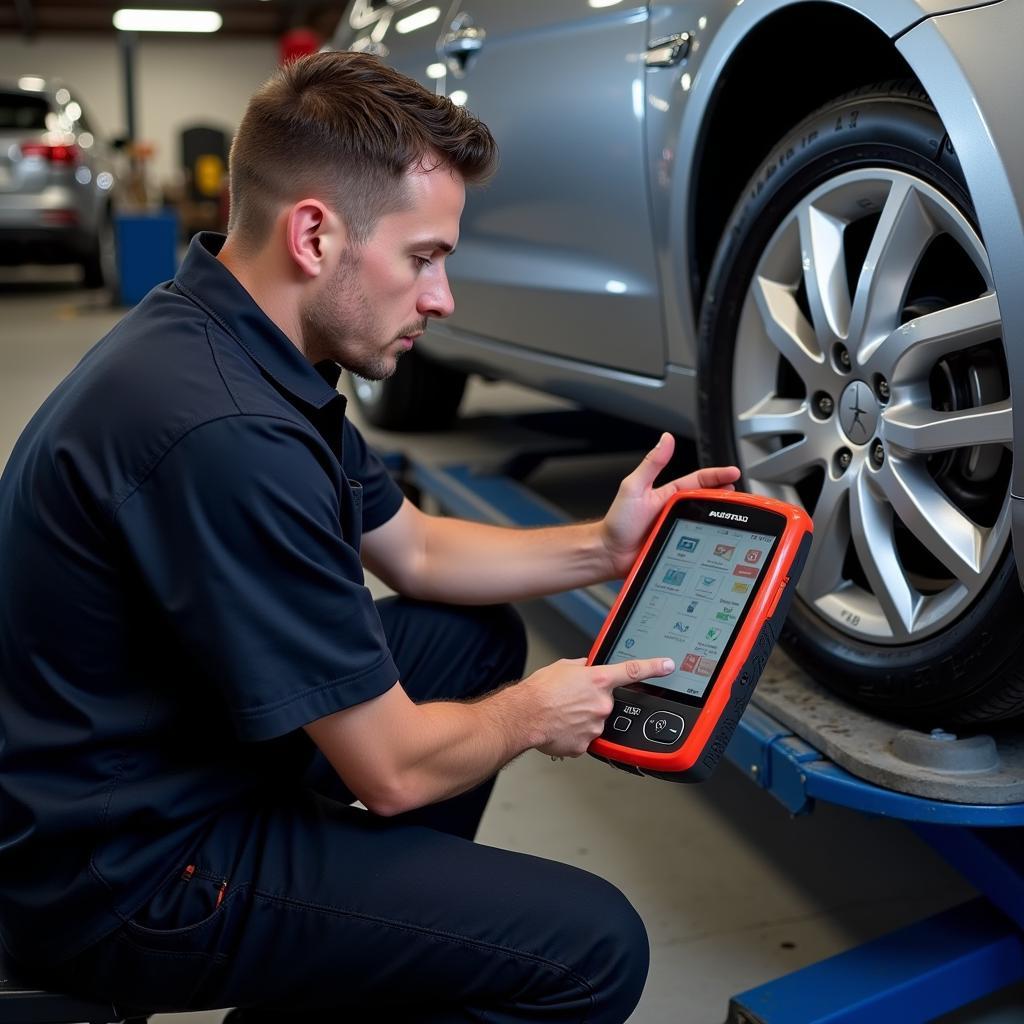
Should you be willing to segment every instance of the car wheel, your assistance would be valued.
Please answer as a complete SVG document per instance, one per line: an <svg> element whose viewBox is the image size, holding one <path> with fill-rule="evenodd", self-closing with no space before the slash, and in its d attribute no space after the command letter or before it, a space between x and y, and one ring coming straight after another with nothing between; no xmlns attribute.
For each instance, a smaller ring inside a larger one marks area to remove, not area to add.
<svg viewBox="0 0 1024 1024"><path fill-rule="evenodd" d="M369 380L353 374L354 394L356 402L368 422L381 429L412 432L441 429L450 425L456 416L465 388L468 375L443 365L413 350L402 355L392 376L384 380Z"/></svg>
<svg viewBox="0 0 1024 1024"><path fill-rule="evenodd" d="M738 463L746 490L800 503L814 515L815 539L784 634L790 652L813 674L842 695L880 714L925 726L1001 719L1024 711L1020 624L1024 605L1009 541L1012 413L999 310L987 254L955 153L932 104L916 84L890 82L843 96L799 124L760 168L733 214L714 261L701 315L699 391L703 454L714 463Z"/></svg>
<svg viewBox="0 0 1024 1024"><path fill-rule="evenodd" d="M107 288L115 298L118 288L117 257L115 228L112 215L108 210L103 216L98 231L91 248L83 262L83 283L86 288L92 289Z"/></svg>

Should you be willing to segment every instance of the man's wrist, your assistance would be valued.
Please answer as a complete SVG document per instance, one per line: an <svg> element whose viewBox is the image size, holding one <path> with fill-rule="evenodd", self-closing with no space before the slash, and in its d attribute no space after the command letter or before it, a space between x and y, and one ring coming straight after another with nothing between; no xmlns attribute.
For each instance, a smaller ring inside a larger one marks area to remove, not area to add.
<svg viewBox="0 0 1024 1024"><path fill-rule="evenodd" d="M536 693L536 688L528 678L511 684L484 700L491 702L494 721L509 745L509 760L529 749L543 745L548 739L543 725L547 717L544 712L542 695Z"/></svg>
<svg viewBox="0 0 1024 1024"><path fill-rule="evenodd" d="M600 583L621 578L632 563L616 552L610 530L604 518L593 524L595 528L595 563L598 567L600 574Z"/></svg>

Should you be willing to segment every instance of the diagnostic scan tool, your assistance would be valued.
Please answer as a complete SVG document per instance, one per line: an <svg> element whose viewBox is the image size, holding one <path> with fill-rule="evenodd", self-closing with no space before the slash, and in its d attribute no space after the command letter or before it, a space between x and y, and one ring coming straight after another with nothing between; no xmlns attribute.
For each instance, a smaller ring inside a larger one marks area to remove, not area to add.
<svg viewBox="0 0 1024 1024"><path fill-rule="evenodd" d="M673 674L615 689L614 706L603 733L588 749L594 756L624 770L686 783L706 780L721 758L779 635L812 540L812 521L802 509L780 501L726 490L697 490L678 492L664 508L618 596L591 651L588 664L605 664L652 657L671 657L677 665Z"/></svg>

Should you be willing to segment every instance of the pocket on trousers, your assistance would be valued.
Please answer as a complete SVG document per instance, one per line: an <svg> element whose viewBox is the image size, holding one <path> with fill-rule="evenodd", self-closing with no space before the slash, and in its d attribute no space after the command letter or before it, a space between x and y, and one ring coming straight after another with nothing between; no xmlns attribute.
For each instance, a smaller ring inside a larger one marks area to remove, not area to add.
<svg viewBox="0 0 1024 1024"><path fill-rule="evenodd" d="M100 959L110 974L110 988L121 1002L151 1012L202 1008L211 997L220 965L227 959L227 946L230 942L231 921L236 919L248 886L225 886L222 877L196 870L187 877L177 876L166 884L115 933Z"/></svg>
<svg viewBox="0 0 1024 1024"><path fill-rule="evenodd" d="M132 917L127 923L130 929L141 934L159 934L185 931L199 927L217 915L227 895L227 880L213 872L205 871L190 863L162 886Z"/></svg>

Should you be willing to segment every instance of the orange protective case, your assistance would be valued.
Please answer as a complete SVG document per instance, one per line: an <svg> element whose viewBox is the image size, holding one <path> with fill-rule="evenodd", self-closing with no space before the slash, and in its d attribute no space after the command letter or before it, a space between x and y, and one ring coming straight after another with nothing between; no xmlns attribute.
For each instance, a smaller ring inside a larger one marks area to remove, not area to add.
<svg viewBox="0 0 1024 1024"><path fill-rule="evenodd" d="M592 742L588 751L600 758L659 773L689 773L703 761L707 770L696 774L705 778L717 762L736 725L777 637L781 617L774 628L770 625L784 597L783 617L809 547L814 525L804 509L773 499L725 490L704 489L678 492L665 506L635 562L588 655L588 664L592 664L637 578L639 572L664 523L678 502L695 499L764 509L782 515L787 521L760 585L731 644L693 729L678 750L664 753L637 749L599 737ZM718 747L709 759L707 752L710 747Z"/></svg>

